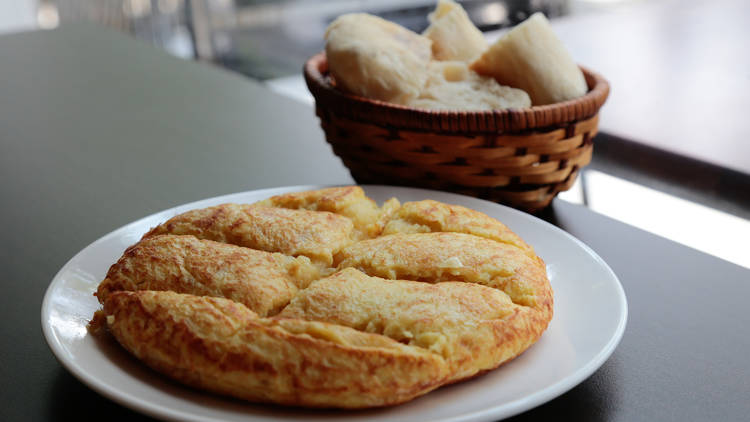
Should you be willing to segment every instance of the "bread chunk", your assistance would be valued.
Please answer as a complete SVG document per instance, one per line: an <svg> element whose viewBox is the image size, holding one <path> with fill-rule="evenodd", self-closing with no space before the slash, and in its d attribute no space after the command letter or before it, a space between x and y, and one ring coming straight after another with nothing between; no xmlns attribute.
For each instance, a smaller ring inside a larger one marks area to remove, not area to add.
<svg viewBox="0 0 750 422"><path fill-rule="evenodd" d="M380 234L387 220L400 205L399 201L395 198L390 198L381 208L371 199L365 196L363 189L358 186L346 186L327 188L310 191L281 194L256 203L257 205L331 212L344 216L352 220L355 229L358 233L360 238L371 238Z"/></svg>
<svg viewBox="0 0 750 422"><path fill-rule="evenodd" d="M474 25L461 5L451 0L439 0L436 9L428 17L430 24L422 34L432 40L432 48L433 58L437 60L445 60L470 62L479 57L487 47L487 43L482 33Z"/></svg>
<svg viewBox="0 0 750 422"><path fill-rule="evenodd" d="M240 204L224 204L216 206L187 212L174 217L149 231L144 238L162 234L192 235L202 239L207 239L270 252L278 252L294 256L307 256L312 260L325 265L330 265L335 252L352 241L353 224L348 218L328 212L297 210Z"/></svg>
<svg viewBox="0 0 750 422"><path fill-rule="evenodd" d="M188 385L247 400L298 406L356 408L398 404L430 391L443 383L447 375L447 365L439 355L396 342L386 337L332 324L292 319L261 318L243 305L227 299L196 296L171 292L139 291L135 292L115 292L106 299L104 311L109 330L122 346L155 370Z"/></svg>
<svg viewBox="0 0 750 422"><path fill-rule="evenodd" d="M326 42L325 48L330 72L333 76L338 87L345 91L369 98L400 104L418 95L426 80L426 68L431 56L431 40L396 24L372 15L360 13L341 15L327 28L325 36Z"/></svg>
<svg viewBox="0 0 750 422"><path fill-rule="evenodd" d="M193 236L159 235L144 240L128 248L120 259L110 267L106 277L99 285L96 295L100 303L104 303L109 295L117 291L156 290L226 298L243 304L261 316L277 314L297 292L298 288L305 288L311 281L320 277L320 270L306 257L295 258L277 253L272 253L206 240L199 240Z"/></svg>
<svg viewBox="0 0 750 422"><path fill-rule="evenodd" d="M493 78L480 75L468 69L466 63L454 61L444 61L442 62L431 62L428 67L428 78L424 88L417 98L408 101L406 105L413 107L434 110L497 110L511 108L523 108L531 106L531 101L528 95L523 90L501 85Z"/></svg>
<svg viewBox="0 0 750 422"><path fill-rule="evenodd" d="M527 92L534 105L550 104L578 98L586 93L588 89L583 74L552 29L544 15L540 13L535 13L525 21L515 27L489 47L487 51L471 65L472 69L480 74L493 77L501 84L519 88Z"/></svg>

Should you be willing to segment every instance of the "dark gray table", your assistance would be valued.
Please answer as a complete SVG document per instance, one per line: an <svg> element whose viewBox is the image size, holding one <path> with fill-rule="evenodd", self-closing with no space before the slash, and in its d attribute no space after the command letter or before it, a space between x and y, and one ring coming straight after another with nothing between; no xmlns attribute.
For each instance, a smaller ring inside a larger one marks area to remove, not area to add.
<svg viewBox="0 0 750 422"><path fill-rule="evenodd" d="M142 418L89 390L57 363L42 337L39 314L44 291L59 268L80 249L111 230L146 215L182 203L232 192L283 185L352 183L351 177L326 145L310 108L273 94L253 82L206 65L181 61L123 36L92 27L82 26L0 37L0 197L2 292L0 296L0 420L137 419ZM630 308L628 326L621 343L610 359L591 377L565 395L520 416L517 420L543 420L568 416L577 420L746 420L750 414L749 315L746 308L750 290L750 271L558 200L544 217L590 245L615 270L625 288Z"/></svg>

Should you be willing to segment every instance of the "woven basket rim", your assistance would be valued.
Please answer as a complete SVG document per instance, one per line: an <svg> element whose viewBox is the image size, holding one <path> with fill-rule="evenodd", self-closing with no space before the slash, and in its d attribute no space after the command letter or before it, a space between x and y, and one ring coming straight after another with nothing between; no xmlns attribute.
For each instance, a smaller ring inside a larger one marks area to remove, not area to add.
<svg viewBox="0 0 750 422"><path fill-rule="evenodd" d="M610 88L609 82L599 74L579 65L585 77L589 90L584 96L559 103L521 108L485 111L453 111L418 109L363 97L343 92L331 84L325 52L320 52L309 58L303 67L304 75L308 88L316 100L316 104L319 109L328 110L352 119L387 126L450 133L493 133L516 132L562 126L595 115L607 99Z"/></svg>

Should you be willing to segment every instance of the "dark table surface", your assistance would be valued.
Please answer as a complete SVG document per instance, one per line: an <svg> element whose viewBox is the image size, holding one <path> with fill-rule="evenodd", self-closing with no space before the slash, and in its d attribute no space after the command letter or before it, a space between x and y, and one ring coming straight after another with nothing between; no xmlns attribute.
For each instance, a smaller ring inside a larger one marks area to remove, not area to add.
<svg viewBox="0 0 750 422"><path fill-rule="evenodd" d="M34 32L0 37L0 205L1 236L0 263L4 276L0 298L0 420L135 419L144 418L95 393L72 376L55 359L43 337L40 324L42 297L53 276L74 254L104 234L145 215L183 203L232 192L286 185L352 183L352 179L324 141L310 108L274 94L253 82L207 65L182 61L115 33L88 26L72 26L48 32ZM629 300L629 321L622 341L609 360L588 379L557 399L519 416L516 420L542 420L565 417L577 420L746 420L750 412L749 317L750 271L591 212L585 208L556 200L544 218L585 242L609 264L620 279Z"/></svg>

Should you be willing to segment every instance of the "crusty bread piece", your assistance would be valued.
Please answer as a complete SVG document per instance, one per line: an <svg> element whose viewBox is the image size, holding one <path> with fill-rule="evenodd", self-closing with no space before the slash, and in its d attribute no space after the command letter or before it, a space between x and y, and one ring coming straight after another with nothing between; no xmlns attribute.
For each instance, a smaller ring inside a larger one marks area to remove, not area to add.
<svg viewBox="0 0 750 422"><path fill-rule="evenodd" d="M223 297L243 304L261 316L277 314L287 304L300 288L305 288L311 281L320 277L320 269L306 257L294 258L283 254L266 252L207 240L201 240L189 235L160 235L147 238L128 248L118 262L111 266L106 277L99 285L96 296L102 304L112 292L125 290L129 291L146 290L171 291L203 296Z"/></svg>
<svg viewBox="0 0 750 422"><path fill-rule="evenodd" d="M501 85L493 78L480 75L468 69L466 63L455 61L444 61L440 62L431 62L428 67L428 80L417 98L409 100L404 104L412 107L433 110L497 110L511 108L523 108L531 106L531 101L529 97L523 90Z"/></svg>
<svg viewBox="0 0 750 422"><path fill-rule="evenodd" d="M389 102L402 103L408 99L416 97L426 81L426 67L431 55L431 40L394 23L372 15L361 13L341 15L330 24L325 33L326 44L325 48L329 69L335 80L338 87L345 91L365 97Z"/></svg>
<svg viewBox="0 0 750 422"><path fill-rule="evenodd" d="M582 72L575 63L563 44L555 34L544 15L538 12L514 28L489 47L487 51L471 65L472 69L480 74L493 77L501 84L519 88L528 93L534 106L566 101L582 96L587 92L587 85Z"/></svg>
<svg viewBox="0 0 750 422"><path fill-rule="evenodd" d="M461 5L451 0L439 0L436 8L428 17L430 24L422 34L432 40L432 48L433 58L439 60L454 60L466 62L470 62L480 56L487 47L487 43L482 33L474 25Z"/></svg>
<svg viewBox="0 0 750 422"><path fill-rule="evenodd" d="M399 201L395 198L388 199L381 208L371 199L365 196L363 189L358 186L345 186L328 188L310 191L296 192L278 195L256 203L256 205L279 207L294 209L305 209L317 211L327 211L342 215L352 220L355 229L359 234L359 238L371 238L379 235L383 229L384 224L400 205Z"/></svg>
<svg viewBox="0 0 750 422"><path fill-rule="evenodd" d="M349 218L328 212L297 210L240 204L224 204L216 206L187 212L176 216L149 231L143 238L163 234L193 235L199 238L212 240L272 252L278 252L294 256L302 255L328 266L332 261L332 254L352 241L353 224Z"/></svg>
<svg viewBox="0 0 750 422"><path fill-rule="evenodd" d="M105 319L110 331L121 345L152 368L188 385L248 400L299 406L356 408L390 405L403 402L425 393L443 384L448 373L446 364L440 356L415 347L401 344L384 336L359 331L338 325L292 319L260 318L243 305L227 299L195 296L170 292L139 291L112 293L104 304Z"/></svg>
<svg viewBox="0 0 750 422"><path fill-rule="evenodd" d="M515 246L524 251L528 256L535 256L533 248L501 222L485 214L459 205L447 204L432 200L405 202L388 221L382 233L383 235L403 233L452 232L465 233L486 238Z"/></svg>

